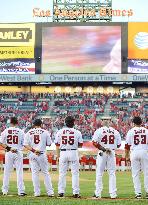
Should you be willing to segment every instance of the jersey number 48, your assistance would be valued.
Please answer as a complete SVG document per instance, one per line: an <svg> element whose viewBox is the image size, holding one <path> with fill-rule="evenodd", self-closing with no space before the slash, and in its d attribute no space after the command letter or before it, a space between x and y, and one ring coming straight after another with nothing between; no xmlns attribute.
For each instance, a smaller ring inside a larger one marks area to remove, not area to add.
<svg viewBox="0 0 148 205"><path fill-rule="evenodd" d="M103 142L105 144L114 144L114 135L108 135L110 136L105 135L101 140L101 142Z"/></svg>

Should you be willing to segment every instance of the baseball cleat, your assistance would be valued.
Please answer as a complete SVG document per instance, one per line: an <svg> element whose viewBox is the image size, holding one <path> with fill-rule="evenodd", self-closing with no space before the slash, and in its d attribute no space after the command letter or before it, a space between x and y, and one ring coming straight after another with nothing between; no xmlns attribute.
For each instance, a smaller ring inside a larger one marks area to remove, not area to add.
<svg viewBox="0 0 148 205"><path fill-rule="evenodd" d="M58 198L64 198L64 193L59 193L58 196Z"/></svg>
<svg viewBox="0 0 148 205"><path fill-rule="evenodd" d="M48 195L48 197L54 197L54 194L50 194L52 195Z"/></svg>
<svg viewBox="0 0 148 205"><path fill-rule="evenodd" d="M40 197L40 193L39 195L33 195L36 197Z"/></svg>
<svg viewBox="0 0 148 205"><path fill-rule="evenodd" d="M142 198L141 193L139 193L135 195L136 200L137 199L141 199Z"/></svg>
<svg viewBox="0 0 148 205"><path fill-rule="evenodd" d="M146 199L148 199L148 193L146 193Z"/></svg>
<svg viewBox="0 0 148 205"><path fill-rule="evenodd" d="M28 194L24 193L20 193L20 194L17 195L19 196L26 196Z"/></svg>
<svg viewBox="0 0 148 205"><path fill-rule="evenodd" d="M73 194L73 198L80 198L82 197L78 194Z"/></svg>
<svg viewBox="0 0 148 205"><path fill-rule="evenodd" d="M97 195L95 194L94 193L93 198L100 199L101 199L101 195Z"/></svg>
<svg viewBox="0 0 148 205"><path fill-rule="evenodd" d="M6 196L7 194L7 192L3 192L3 196Z"/></svg>
<svg viewBox="0 0 148 205"><path fill-rule="evenodd" d="M116 199L117 198L117 194L115 193L113 194L111 194L110 197L112 199Z"/></svg>

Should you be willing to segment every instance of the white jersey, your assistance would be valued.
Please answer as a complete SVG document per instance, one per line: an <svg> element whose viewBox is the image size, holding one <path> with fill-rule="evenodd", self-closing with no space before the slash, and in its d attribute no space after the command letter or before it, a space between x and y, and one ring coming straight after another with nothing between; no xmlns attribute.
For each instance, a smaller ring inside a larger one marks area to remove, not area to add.
<svg viewBox="0 0 148 205"><path fill-rule="evenodd" d="M0 142L0 143L4 144L14 149L21 150L23 149L24 138L25 134L22 130L16 127L11 127L6 129L1 133Z"/></svg>
<svg viewBox="0 0 148 205"><path fill-rule="evenodd" d="M30 130L29 130L26 135L25 137L24 144L25 145L31 146L33 149L43 152L47 151L46 150L46 146L50 146L52 142L51 139L51 135L48 131L41 128L34 128Z"/></svg>
<svg viewBox="0 0 148 205"><path fill-rule="evenodd" d="M113 128L112 127L108 127L104 126L105 127L102 127L96 130L93 136L92 141L95 142L99 143L102 147L112 149L112 150L116 149L118 145L121 145L121 137L119 132Z"/></svg>
<svg viewBox="0 0 148 205"><path fill-rule="evenodd" d="M130 129L127 134L126 139L126 144L131 145L131 150L136 150L143 149L148 150L148 130L146 128L142 127L135 127L131 129Z"/></svg>
<svg viewBox="0 0 148 205"><path fill-rule="evenodd" d="M60 149L67 149L65 150L72 149L78 149L79 142L81 145L83 142L82 136L81 132L73 128L70 128L66 127L61 129L57 132L55 139L55 144L60 146Z"/></svg>

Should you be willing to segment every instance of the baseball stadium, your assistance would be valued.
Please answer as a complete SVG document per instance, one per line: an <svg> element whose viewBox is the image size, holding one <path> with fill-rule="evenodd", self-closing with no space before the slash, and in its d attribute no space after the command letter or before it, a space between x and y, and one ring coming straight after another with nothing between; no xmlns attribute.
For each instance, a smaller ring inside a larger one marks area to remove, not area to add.
<svg viewBox="0 0 148 205"><path fill-rule="evenodd" d="M148 3L144 0L106 0L28 0L20 2L19 0L6 0L1 4L0 13L0 205L39 205L61 205L94 204L109 205L114 204L119 205L148 204L148 18L147 9Z"/></svg>

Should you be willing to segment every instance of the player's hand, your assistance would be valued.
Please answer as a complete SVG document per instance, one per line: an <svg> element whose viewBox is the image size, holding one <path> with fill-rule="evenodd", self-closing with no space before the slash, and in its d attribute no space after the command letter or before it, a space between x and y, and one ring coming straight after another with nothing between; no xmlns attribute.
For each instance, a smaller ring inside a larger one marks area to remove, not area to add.
<svg viewBox="0 0 148 205"><path fill-rule="evenodd" d="M130 162L130 157L126 157L125 160L126 158L126 162Z"/></svg>
<svg viewBox="0 0 148 205"><path fill-rule="evenodd" d="M59 164L59 157L57 157L56 162L57 160L57 164Z"/></svg>
<svg viewBox="0 0 148 205"><path fill-rule="evenodd" d="M10 148L12 149L10 151L13 153L17 153L17 149Z"/></svg>
<svg viewBox="0 0 148 205"><path fill-rule="evenodd" d="M34 153L38 156L42 153L38 150L34 150L36 151Z"/></svg>
<svg viewBox="0 0 148 205"><path fill-rule="evenodd" d="M108 148L106 148L106 154L110 155L111 154L111 150Z"/></svg>

